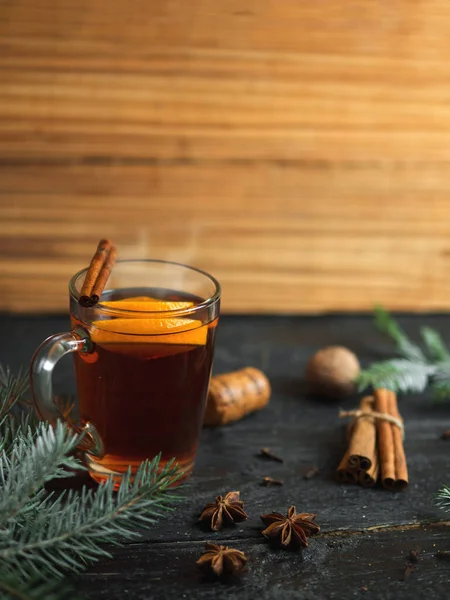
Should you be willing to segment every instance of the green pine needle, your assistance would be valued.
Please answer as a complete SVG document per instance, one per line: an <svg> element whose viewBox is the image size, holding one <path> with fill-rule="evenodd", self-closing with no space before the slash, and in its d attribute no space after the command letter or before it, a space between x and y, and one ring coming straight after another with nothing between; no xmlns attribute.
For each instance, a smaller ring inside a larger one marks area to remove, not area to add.
<svg viewBox="0 0 450 600"><path fill-rule="evenodd" d="M24 396L28 389L28 377L20 371L17 375L13 375L9 367L4 368L1 364L0 367L0 420L17 406L29 406L29 401L25 400Z"/></svg>
<svg viewBox="0 0 450 600"><path fill-rule="evenodd" d="M379 330L393 339L396 343L398 353L407 359L412 361L425 362L425 357L420 347L415 344L410 340L390 314L381 307L376 307L375 312L375 323Z"/></svg>
<svg viewBox="0 0 450 600"><path fill-rule="evenodd" d="M0 457L0 527L5 526L13 518L21 514L21 511L29 509L34 501L35 494L44 487L45 483L55 478L67 477L71 475L70 469L82 468L80 462L69 455L74 451L79 440L77 436L70 433L66 426L59 422L54 429L46 423L40 423L36 432L28 431L21 431L16 437L9 455L4 452Z"/></svg>
<svg viewBox="0 0 450 600"><path fill-rule="evenodd" d="M450 381L446 380L442 380L434 379L432 383L435 398L438 400L444 400L450 397Z"/></svg>
<svg viewBox="0 0 450 600"><path fill-rule="evenodd" d="M440 334L430 327L421 327L421 333L430 361L443 362L450 361L450 354Z"/></svg>
<svg viewBox="0 0 450 600"><path fill-rule="evenodd" d="M369 369L361 371L357 379L358 391L362 391L368 387L390 389L397 392L421 392L426 388L429 378L435 371L435 366L410 361L406 359L393 359L393 360L376 363L372 365Z"/></svg>
<svg viewBox="0 0 450 600"><path fill-rule="evenodd" d="M445 486L439 490L439 491L436 495L436 505L445 512L450 513L450 486Z"/></svg>
<svg viewBox="0 0 450 600"><path fill-rule="evenodd" d="M23 581L15 575L9 572L0 569L0 598L3 600L51 600L77 600L78 596L73 596L73 590L67 585L63 584L58 580L43 581L42 578L37 578L27 581Z"/></svg>

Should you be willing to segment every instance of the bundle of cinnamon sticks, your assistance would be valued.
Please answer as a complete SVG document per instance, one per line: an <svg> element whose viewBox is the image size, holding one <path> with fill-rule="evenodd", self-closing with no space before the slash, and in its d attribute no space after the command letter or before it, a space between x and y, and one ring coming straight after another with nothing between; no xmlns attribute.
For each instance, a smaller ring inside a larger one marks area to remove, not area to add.
<svg viewBox="0 0 450 600"><path fill-rule="evenodd" d="M348 416L353 415L354 419L350 426L348 448L337 470L338 479L345 483L356 483L366 487L374 486L380 475L382 486L391 491L403 491L408 486L408 476L406 460L403 444L403 429L402 420L398 410L396 394L392 390L382 389L376 389L373 396L363 397L358 411L342 411L340 416Z"/></svg>

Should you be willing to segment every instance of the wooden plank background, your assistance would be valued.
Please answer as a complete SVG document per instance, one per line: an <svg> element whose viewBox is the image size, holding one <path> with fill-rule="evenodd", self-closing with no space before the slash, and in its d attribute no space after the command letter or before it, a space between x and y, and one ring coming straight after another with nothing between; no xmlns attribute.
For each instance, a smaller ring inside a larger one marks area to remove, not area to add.
<svg viewBox="0 0 450 600"><path fill-rule="evenodd" d="M450 309L450 2L446 0L315 0L168 0L0 0L0 310L26 311L67 310L66 285L71 274L86 264L99 237L113 236L123 257L151 257L185 261L211 271L223 283L226 312L315 312L325 310L366 310L378 301L392 309L431 310Z"/></svg>

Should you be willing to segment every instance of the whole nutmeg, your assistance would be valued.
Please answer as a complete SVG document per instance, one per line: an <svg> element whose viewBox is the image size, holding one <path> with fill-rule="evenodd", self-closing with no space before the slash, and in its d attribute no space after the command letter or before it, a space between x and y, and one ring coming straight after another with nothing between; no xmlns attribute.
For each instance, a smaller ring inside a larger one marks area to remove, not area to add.
<svg viewBox="0 0 450 600"><path fill-rule="evenodd" d="M355 354L346 348L339 346L331 346L320 350L312 356L307 365L306 372L306 378L311 392L315 394L331 398L339 399L355 391L355 385L354 381L360 372L360 367L359 362Z"/></svg>

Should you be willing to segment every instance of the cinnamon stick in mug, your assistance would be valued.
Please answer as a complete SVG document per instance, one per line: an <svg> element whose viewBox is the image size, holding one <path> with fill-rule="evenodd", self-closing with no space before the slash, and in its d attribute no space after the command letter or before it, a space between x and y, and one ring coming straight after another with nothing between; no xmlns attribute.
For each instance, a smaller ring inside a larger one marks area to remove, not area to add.
<svg viewBox="0 0 450 600"><path fill-rule="evenodd" d="M79 304L84 307L92 307L98 302L114 265L116 258L117 252L111 241L107 239L102 239L99 243L95 254L92 259L84 280L79 299Z"/></svg>
<svg viewBox="0 0 450 600"><path fill-rule="evenodd" d="M408 486L408 474L405 454L403 446L403 432L398 425L379 418L377 422L378 437L381 477L383 486L387 489L393 491L402 491ZM380 389L375 390L375 410L380 413L386 414L401 420L397 405L397 400L396 395L392 390Z"/></svg>

